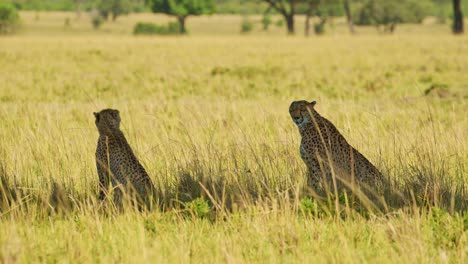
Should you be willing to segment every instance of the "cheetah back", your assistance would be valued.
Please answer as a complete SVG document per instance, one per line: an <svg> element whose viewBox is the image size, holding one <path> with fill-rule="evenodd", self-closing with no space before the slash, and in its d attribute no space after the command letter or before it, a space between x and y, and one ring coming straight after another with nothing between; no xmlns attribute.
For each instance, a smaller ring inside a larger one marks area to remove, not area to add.
<svg viewBox="0 0 468 264"><path fill-rule="evenodd" d="M140 197L146 197L154 190L154 186L150 178L144 168L134 154L125 137L121 131L115 131L113 135L105 136L100 136L98 140L98 144L96 152L96 163L98 171L100 184L103 188L108 188L110 182L114 186L120 185L127 187L132 186ZM104 194L100 191L100 198L103 198Z"/></svg>

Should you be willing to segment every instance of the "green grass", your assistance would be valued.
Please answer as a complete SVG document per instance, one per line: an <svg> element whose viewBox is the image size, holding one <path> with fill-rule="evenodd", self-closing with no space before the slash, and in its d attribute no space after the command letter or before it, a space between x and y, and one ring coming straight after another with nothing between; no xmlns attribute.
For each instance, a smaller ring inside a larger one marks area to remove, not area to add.
<svg viewBox="0 0 468 264"><path fill-rule="evenodd" d="M134 37L130 35L132 23L124 19L106 34L99 35L84 21L82 31L69 34L52 22L47 30L29 19L25 14L23 33L0 40L0 164L0 262L154 262L305 263L328 262L361 263L466 263L468 251L467 183L468 37L453 37L439 28L433 37L424 26L403 26L418 31L413 35L407 30L390 37L367 33L353 37L339 33L313 38L260 35L242 36L238 35L241 18L232 30L228 28L230 17L213 17L225 21L217 29L229 35L221 38L197 30L207 18L193 18L193 35L186 37ZM380 212L363 212L351 205L316 202L304 198L305 167L298 154L299 134L288 113L289 102L299 99L317 100L317 110L334 123L350 143L370 159L394 184L394 189L404 193L404 203ZM137 155L166 199L180 198L171 208L140 213L129 209L122 213L102 209L97 201L97 177L94 154L98 135L92 112L108 107L117 108L121 113L123 130ZM53 21L55 14L43 14L40 21Z"/></svg>

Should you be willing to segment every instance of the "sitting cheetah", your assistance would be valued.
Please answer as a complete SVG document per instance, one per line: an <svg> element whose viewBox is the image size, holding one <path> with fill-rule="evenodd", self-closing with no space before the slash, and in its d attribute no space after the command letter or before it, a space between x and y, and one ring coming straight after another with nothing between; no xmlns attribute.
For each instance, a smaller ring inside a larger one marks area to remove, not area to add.
<svg viewBox="0 0 468 264"><path fill-rule="evenodd" d="M94 113L95 121L99 134L96 152L96 163L99 179L100 188L99 199L104 200L108 191L114 187L114 200L116 205L120 206L122 203L123 190L128 194L134 195L138 202L148 204L151 197L154 192L154 186L149 176L134 154L125 137L120 128L120 116L118 110L109 109L105 109L97 113Z"/></svg>
<svg viewBox="0 0 468 264"><path fill-rule="evenodd" d="M295 101L290 105L289 112L294 122L297 126L302 137L300 148L300 154L308 169L308 183L317 191L321 192L326 190L333 191L335 185L338 190L344 187L349 187L353 182L361 186L364 184L378 192L382 186L383 182L383 176L373 164L357 150L348 144L346 140L332 123L328 120L320 115L314 108L316 102L299 101Z"/></svg>

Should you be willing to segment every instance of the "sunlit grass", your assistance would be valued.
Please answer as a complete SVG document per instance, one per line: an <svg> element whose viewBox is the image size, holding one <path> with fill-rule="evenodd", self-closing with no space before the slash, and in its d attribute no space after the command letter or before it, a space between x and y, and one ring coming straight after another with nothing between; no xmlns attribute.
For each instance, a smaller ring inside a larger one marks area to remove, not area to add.
<svg viewBox="0 0 468 264"><path fill-rule="evenodd" d="M88 35L51 38L19 35L0 41L0 215L0 259L4 262L178 262L307 262L394 263L445 262L464 263L468 254L466 165L468 161L467 151L468 39L463 37L419 35L371 36L328 36L313 39L258 36L159 38L136 38L129 36L94 36ZM348 141L372 161L404 194L404 203L376 213L363 212L344 202L338 212L325 201L315 204L305 199L305 167L298 154L299 134L288 113L289 102L299 99L317 100L317 111L334 123ZM108 107L117 108L121 113L123 130L134 150L170 206L150 212L127 211L120 213L103 208L97 200L97 178L94 155L98 135L92 112ZM211 209L205 214L192 211L197 205L184 206L201 195Z"/></svg>

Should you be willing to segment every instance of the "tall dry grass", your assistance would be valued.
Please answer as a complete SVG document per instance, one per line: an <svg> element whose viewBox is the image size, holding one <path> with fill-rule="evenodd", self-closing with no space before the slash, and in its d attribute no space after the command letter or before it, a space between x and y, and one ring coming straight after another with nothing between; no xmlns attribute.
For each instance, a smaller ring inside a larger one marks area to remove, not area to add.
<svg viewBox="0 0 468 264"><path fill-rule="evenodd" d="M330 37L316 39L249 37L132 38L128 37L65 37L52 39L20 36L5 39L0 44L0 198L0 259L4 262L149 262L375 262L465 262L467 251L467 118L466 71L468 67L466 38L391 36ZM350 196L337 195L311 200L305 184L306 169L298 154L300 137L287 111L290 101L299 99L317 100L317 111L333 122L346 138L378 167L391 183L383 198L384 206L373 209ZM97 177L94 158L97 137L92 112L107 107L120 109L125 135L160 191L159 198L162 206L146 213L129 207L121 214L97 201Z"/></svg>

